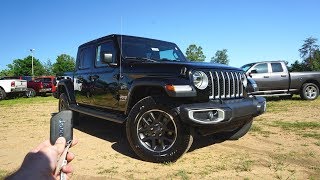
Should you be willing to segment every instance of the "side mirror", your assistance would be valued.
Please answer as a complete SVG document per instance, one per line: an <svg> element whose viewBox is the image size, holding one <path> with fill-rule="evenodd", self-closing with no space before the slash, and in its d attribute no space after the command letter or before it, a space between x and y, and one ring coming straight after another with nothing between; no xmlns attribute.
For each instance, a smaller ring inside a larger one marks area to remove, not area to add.
<svg viewBox="0 0 320 180"><path fill-rule="evenodd" d="M112 53L107 52L103 52L101 53L102 57L101 55L102 59L102 63L109 64L113 62L113 57Z"/></svg>
<svg viewBox="0 0 320 180"><path fill-rule="evenodd" d="M250 70L252 71L249 73L254 74L258 73L257 70Z"/></svg>

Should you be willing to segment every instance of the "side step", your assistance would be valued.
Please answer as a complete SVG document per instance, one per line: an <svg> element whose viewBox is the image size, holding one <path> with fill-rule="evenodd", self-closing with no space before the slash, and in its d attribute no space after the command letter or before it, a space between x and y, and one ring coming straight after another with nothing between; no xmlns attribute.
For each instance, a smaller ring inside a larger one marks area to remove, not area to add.
<svg viewBox="0 0 320 180"><path fill-rule="evenodd" d="M109 113L96 110L90 109L73 104L72 104L69 106L70 110L85 114L91 116L98 118L103 119L114 122L119 123L121 124L125 122L125 117L117 115L116 115Z"/></svg>
<svg viewBox="0 0 320 180"><path fill-rule="evenodd" d="M257 95L253 95L256 96L261 96L266 97L279 96L288 96L293 94L259 94Z"/></svg>

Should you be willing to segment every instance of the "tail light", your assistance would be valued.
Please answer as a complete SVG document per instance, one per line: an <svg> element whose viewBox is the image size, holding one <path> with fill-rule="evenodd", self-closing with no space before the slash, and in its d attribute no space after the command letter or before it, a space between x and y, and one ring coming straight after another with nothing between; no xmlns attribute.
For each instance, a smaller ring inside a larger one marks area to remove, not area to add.
<svg viewBox="0 0 320 180"><path fill-rule="evenodd" d="M43 83L41 82L40 84L40 88L43 89Z"/></svg>
<svg viewBox="0 0 320 180"><path fill-rule="evenodd" d="M12 81L11 83L11 87L15 87L15 81Z"/></svg>

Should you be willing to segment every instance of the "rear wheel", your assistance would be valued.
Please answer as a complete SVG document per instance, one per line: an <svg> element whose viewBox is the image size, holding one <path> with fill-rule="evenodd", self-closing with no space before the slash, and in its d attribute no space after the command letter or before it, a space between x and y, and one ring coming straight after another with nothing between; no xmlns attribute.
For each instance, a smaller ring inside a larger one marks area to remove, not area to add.
<svg viewBox="0 0 320 180"><path fill-rule="evenodd" d="M0 89L0 100L4 100L6 97L7 96L5 91L1 88Z"/></svg>
<svg viewBox="0 0 320 180"><path fill-rule="evenodd" d="M156 103L152 97L147 97L136 103L130 112L128 118L126 125L127 138L131 147L137 155L145 161L158 162L169 162L177 160L180 157L189 149L192 143L193 139L190 132L190 128L182 124L177 114L170 108L161 104Z"/></svg>
<svg viewBox="0 0 320 180"><path fill-rule="evenodd" d="M69 110L69 102L67 97L65 93L62 93L59 98L59 112L65 110ZM79 112L77 112L73 111L73 124L74 126L78 126L79 124Z"/></svg>
<svg viewBox="0 0 320 180"><path fill-rule="evenodd" d="M36 93L34 89L32 88L28 88L25 95L26 95L27 98L35 97Z"/></svg>
<svg viewBox="0 0 320 180"><path fill-rule="evenodd" d="M300 97L305 100L315 100L319 95L319 87L316 85L312 83L305 83L304 85L303 83L301 94L300 92Z"/></svg>

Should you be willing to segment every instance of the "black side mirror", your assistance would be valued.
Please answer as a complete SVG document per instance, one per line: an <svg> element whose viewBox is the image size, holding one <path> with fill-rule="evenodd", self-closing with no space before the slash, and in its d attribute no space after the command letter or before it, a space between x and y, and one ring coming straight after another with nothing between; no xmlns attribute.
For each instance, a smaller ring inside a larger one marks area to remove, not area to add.
<svg viewBox="0 0 320 180"><path fill-rule="evenodd" d="M257 70L251 70L251 72L249 73L253 74L258 73Z"/></svg>

